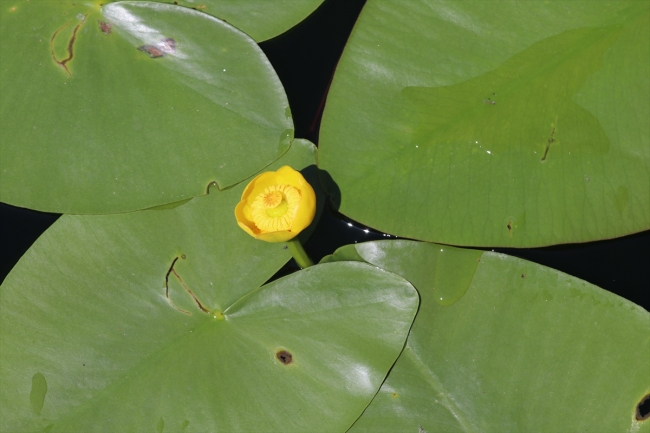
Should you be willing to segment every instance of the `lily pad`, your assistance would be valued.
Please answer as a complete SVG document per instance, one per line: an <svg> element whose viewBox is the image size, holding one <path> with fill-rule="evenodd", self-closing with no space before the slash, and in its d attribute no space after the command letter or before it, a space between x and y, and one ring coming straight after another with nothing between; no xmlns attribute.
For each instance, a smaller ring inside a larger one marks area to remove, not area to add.
<svg viewBox="0 0 650 433"><path fill-rule="evenodd" d="M485 432L524 431L552 432L567 431L650 431L650 422L636 420L636 407L650 391L650 315L641 307L590 284L552 269L506 255L410 241L379 241L343 247L337 256L350 258L357 255L372 264L402 276L414 284L421 296L421 305L404 350L376 397L349 432Z"/></svg>
<svg viewBox="0 0 650 433"><path fill-rule="evenodd" d="M178 0L175 4L196 9L224 20L245 32L258 42L270 39L290 29L303 20L310 14L315 11L323 0Z"/></svg>
<svg viewBox="0 0 650 433"><path fill-rule="evenodd" d="M81 3L20 1L3 4L0 14L0 92L3 96L0 111L4 126L0 131L0 200L9 204L58 213L116 213L152 207L205 194L208 184L216 182L221 189L231 186L269 165L287 150L293 137L293 122L283 86L262 51L250 37L226 23L199 11L168 4L144 2L116 2L101 7Z"/></svg>
<svg viewBox="0 0 650 433"><path fill-rule="evenodd" d="M368 0L337 68L323 117L319 153L319 167L328 172L340 193L340 211L358 221L381 231L405 237L456 245L528 247L611 238L650 228L650 70L650 3L633 1L579 1L527 2L515 5L508 1L425 0L393 1Z"/></svg>
<svg viewBox="0 0 650 433"><path fill-rule="evenodd" d="M172 209L97 216L62 216L29 250L0 286L0 405L3 409L0 431L102 432L161 431L346 431L371 400L401 350L420 300L414 288L405 279L363 263L336 263L312 267L259 288L290 257L283 245L257 241L238 228L232 211L244 188L243 184L226 191L209 194ZM303 151L284 156L280 162L299 168L313 159L315 153Z"/></svg>

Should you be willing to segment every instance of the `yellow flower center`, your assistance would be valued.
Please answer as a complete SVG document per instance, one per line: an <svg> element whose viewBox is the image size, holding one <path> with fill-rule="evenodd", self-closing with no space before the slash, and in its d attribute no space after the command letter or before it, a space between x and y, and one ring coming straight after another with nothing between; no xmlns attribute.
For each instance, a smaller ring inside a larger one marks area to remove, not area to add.
<svg viewBox="0 0 650 433"><path fill-rule="evenodd" d="M256 226L263 232L270 232L288 230L291 228L301 198L300 191L289 185L282 184L271 186L265 189L261 194L256 197L251 206L253 220Z"/></svg>

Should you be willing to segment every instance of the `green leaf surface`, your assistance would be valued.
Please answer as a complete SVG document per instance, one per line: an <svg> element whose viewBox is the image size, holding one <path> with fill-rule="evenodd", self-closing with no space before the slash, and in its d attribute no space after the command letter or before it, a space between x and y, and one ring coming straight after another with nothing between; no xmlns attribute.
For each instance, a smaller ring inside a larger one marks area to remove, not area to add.
<svg viewBox="0 0 650 433"><path fill-rule="evenodd" d="M340 211L365 225L399 236L458 245L527 247L611 238L650 228L650 44L650 3L643 1L573 1L534 2L435 0L384 1L368 0L337 69L324 114L320 138L319 167L328 172L336 186L331 188L340 201Z"/></svg>
<svg viewBox="0 0 650 433"><path fill-rule="evenodd" d="M29 2L4 2L0 11L0 82L2 127L0 131L0 200L16 206L63 213L114 213L148 208L205 194L208 184L215 181L221 189L235 184L267 166L287 151L293 136L293 122L282 85L262 51L246 34L213 17L185 7L150 2L119 2L101 6L56 1Z"/></svg>
<svg viewBox="0 0 650 433"><path fill-rule="evenodd" d="M345 431L372 399L401 350L420 300L414 288L405 279L363 263L335 263L312 267L259 288L290 257L283 245L257 241L236 226L233 210L244 188L243 184L226 191L214 192L172 209L97 216L64 215L34 244L0 286L0 427L0 431L103 432L188 432ZM280 162L299 168L315 161L313 147L289 152Z"/></svg>
<svg viewBox="0 0 650 433"><path fill-rule="evenodd" d="M290 29L303 20L321 4L323 0L179 0L174 3L183 6L193 8L221 19L242 30L258 42L270 39ZM165 1L171 4L172 1Z"/></svg>
<svg viewBox="0 0 650 433"><path fill-rule="evenodd" d="M635 421L635 407L650 390L650 315L641 307L590 284L552 269L501 254L402 240L372 242L343 247L339 256L350 257L356 253L366 261L408 279L420 292L421 305L404 350L376 397L349 432L578 432L650 432L650 421ZM456 302L449 302L449 294L455 294Z"/></svg>

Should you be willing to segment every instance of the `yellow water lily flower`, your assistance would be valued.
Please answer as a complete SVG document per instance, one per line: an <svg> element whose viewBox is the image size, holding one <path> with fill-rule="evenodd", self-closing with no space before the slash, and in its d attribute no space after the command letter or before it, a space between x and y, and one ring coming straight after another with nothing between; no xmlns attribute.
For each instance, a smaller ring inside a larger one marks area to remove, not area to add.
<svg viewBox="0 0 650 433"><path fill-rule="evenodd" d="M235 209L235 216L240 227L249 234L257 239L269 242L285 242L295 237L311 223L315 215L316 201L314 190L299 172L288 166L284 166L278 170L263 173L254 178L246 187L238 204Z"/></svg>

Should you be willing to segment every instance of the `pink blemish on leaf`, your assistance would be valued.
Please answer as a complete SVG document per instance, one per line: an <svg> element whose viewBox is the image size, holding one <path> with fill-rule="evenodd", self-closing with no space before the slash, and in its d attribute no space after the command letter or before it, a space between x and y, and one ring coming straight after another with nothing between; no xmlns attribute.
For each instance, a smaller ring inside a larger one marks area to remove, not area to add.
<svg viewBox="0 0 650 433"><path fill-rule="evenodd" d="M166 38L159 43L154 45L144 45L137 48L139 50L145 52L152 58L157 58L165 56L167 54L171 54L175 53L176 49L176 41L172 38Z"/></svg>
<svg viewBox="0 0 650 433"><path fill-rule="evenodd" d="M171 54L175 53L176 49L176 43L174 39L172 38L166 38L161 42L159 46L162 51L167 54Z"/></svg>
<svg viewBox="0 0 650 433"><path fill-rule="evenodd" d="M100 30L105 34L109 35L112 31L112 25L103 21L98 20Z"/></svg>
<svg viewBox="0 0 650 433"><path fill-rule="evenodd" d="M165 53L161 50L155 46L151 45L146 45L138 47L138 50L145 52L152 58L156 58L164 56Z"/></svg>

